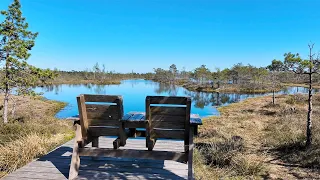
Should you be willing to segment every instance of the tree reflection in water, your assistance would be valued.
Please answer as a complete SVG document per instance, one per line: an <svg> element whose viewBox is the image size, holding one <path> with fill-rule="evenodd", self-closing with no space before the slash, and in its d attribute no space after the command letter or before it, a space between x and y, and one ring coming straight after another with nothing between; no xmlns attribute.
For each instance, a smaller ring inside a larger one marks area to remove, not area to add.
<svg viewBox="0 0 320 180"><path fill-rule="evenodd" d="M61 85L46 85L42 86L43 91L48 92L54 92L54 94L58 95L60 91L61 92L62 92L62 88Z"/></svg>
<svg viewBox="0 0 320 180"><path fill-rule="evenodd" d="M197 92L185 91L185 94L191 97L192 101L195 105L195 107L199 108L203 108L206 106L220 106L231 103L240 101L240 95L238 94L225 94L216 92L214 93Z"/></svg>
<svg viewBox="0 0 320 180"><path fill-rule="evenodd" d="M192 92L180 87L173 84L156 83L152 81L148 81L142 80L141 81L137 80L138 81L128 81L131 83L131 87L134 88L140 86L146 86L153 89L154 92L159 95L172 96L190 96L195 108L204 109L209 106L222 106L237 102L252 97L267 95L268 93L245 94L227 93L220 93L216 92L212 93L200 92ZM121 85L106 85L84 84L70 84L66 85L47 85L41 87L42 91L39 92L52 92L56 95L63 95L64 91L63 87L66 88L66 86L70 89L74 89L75 96L79 93L79 89L84 92L88 93L101 94L105 94L109 93L109 87L119 86L121 90ZM277 94L286 94L307 93L308 89L304 87L287 87L276 93ZM313 92L320 92L320 89L314 89ZM139 83L142 82L142 84Z"/></svg>
<svg viewBox="0 0 320 180"><path fill-rule="evenodd" d="M169 96L177 96L178 90L176 86L177 85L164 83L159 83L159 85L156 89L155 87L155 93L160 94L164 93L168 93Z"/></svg>

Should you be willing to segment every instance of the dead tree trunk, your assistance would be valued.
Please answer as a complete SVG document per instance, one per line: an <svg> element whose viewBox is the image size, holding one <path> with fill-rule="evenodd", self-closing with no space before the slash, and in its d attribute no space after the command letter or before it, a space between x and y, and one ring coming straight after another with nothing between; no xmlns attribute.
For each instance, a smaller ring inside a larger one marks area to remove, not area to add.
<svg viewBox="0 0 320 180"><path fill-rule="evenodd" d="M306 146L309 147L311 145L312 141L312 73L310 68L310 73L308 74L309 76L309 83L308 100L308 109L307 122L306 137L307 135Z"/></svg>
<svg viewBox="0 0 320 180"><path fill-rule="evenodd" d="M275 90L273 88L273 101L272 102L274 106L275 103Z"/></svg>

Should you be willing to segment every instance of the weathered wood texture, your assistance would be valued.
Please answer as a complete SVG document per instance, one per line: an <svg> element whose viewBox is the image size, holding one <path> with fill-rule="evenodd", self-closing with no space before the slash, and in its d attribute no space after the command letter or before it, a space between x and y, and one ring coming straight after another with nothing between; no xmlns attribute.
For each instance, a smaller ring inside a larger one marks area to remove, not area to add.
<svg viewBox="0 0 320 180"><path fill-rule="evenodd" d="M126 135L123 125L120 121L123 117L123 102L121 96L107 95L98 95L82 94L77 97L78 108L79 112L79 117L81 128L82 137L81 138L85 140L93 138L91 137L108 136L118 136L118 137L113 144L115 145L114 148L125 145Z"/></svg>
<svg viewBox="0 0 320 180"><path fill-rule="evenodd" d="M86 180L87 179L128 179L132 180L151 179L187 179L188 175L188 164L165 160L166 161L157 160L124 158L99 158L96 160L92 160L92 157L85 157L81 157L81 162L79 171L79 175L76 179ZM3 180L13 180L20 179L24 180L29 179L60 179L58 180L68 179L69 168L74 141L72 140L54 150L50 153L30 163L14 172L3 178ZM183 152L183 141L158 140L153 150L154 151L168 151ZM146 150L145 143L145 139L128 139L126 146L119 148L122 149ZM99 148L112 148L112 143L115 138L99 137ZM92 147L91 143L85 147Z"/></svg>
<svg viewBox="0 0 320 180"><path fill-rule="evenodd" d="M190 117L190 125L202 125L202 120L198 114L191 114ZM135 114L146 114L143 112L130 112L124 115L122 120L124 121L125 120L129 120L130 117L131 117ZM66 118L66 120L70 120L72 121L79 120L79 115L77 115L70 117ZM145 117L144 115L141 119L133 119L135 118L130 119L130 120L134 120L139 121L137 120L144 121Z"/></svg>
<svg viewBox="0 0 320 180"><path fill-rule="evenodd" d="M147 145L149 141L150 143L147 149L152 150L153 144L157 138L162 138L185 139L185 145L187 145L189 141L190 118L190 114L191 102L190 98L184 97L179 97L157 96L146 96L146 120L148 120L147 127Z"/></svg>

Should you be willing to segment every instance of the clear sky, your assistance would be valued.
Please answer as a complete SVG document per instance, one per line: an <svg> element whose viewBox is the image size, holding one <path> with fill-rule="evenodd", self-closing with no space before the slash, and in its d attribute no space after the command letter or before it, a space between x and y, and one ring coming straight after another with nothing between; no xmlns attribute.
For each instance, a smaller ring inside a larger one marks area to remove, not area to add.
<svg viewBox="0 0 320 180"><path fill-rule="evenodd" d="M106 65L107 70L114 70L118 72L150 72L155 67L167 68L174 63L179 69L184 67L189 71L205 63L212 71L216 67L224 68L240 62L257 66L267 66L273 58L282 59L284 53L291 51L306 55L308 51L307 44L311 41L316 43L315 49L320 51L320 0L21 0L23 14L27 19L31 29L40 33L38 37L29 62L34 65L44 68L55 68L66 70L83 70L97 63ZM6 9L13 0L0 0L0 9Z"/></svg>

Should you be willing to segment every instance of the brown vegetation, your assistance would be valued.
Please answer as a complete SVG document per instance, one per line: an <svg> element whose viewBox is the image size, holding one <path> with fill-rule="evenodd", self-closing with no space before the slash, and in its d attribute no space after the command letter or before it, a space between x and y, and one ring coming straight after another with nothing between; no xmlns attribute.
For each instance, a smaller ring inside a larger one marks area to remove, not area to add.
<svg viewBox="0 0 320 180"><path fill-rule="evenodd" d="M15 118L10 119L9 123L0 122L0 178L6 174L9 173L31 161L31 160L47 153L55 147L72 138L74 134L70 122L61 121L54 117L57 111L58 111L65 106L65 104L53 101L46 100L40 97L35 98L18 96L14 96L17 104ZM2 97L4 96L0 96L0 102L3 102ZM10 110L11 106L9 106Z"/></svg>
<svg viewBox="0 0 320 180"><path fill-rule="evenodd" d="M229 106L220 108L221 116L217 117L209 117L204 120L204 125L201 127L199 136L196 140L197 144L197 150L195 154L195 161L196 167L195 171L197 179L222 179L226 178L253 179L260 179L264 178L273 179L296 179L300 178L304 179L309 178L311 179L320 177L319 169L320 161L320 94L314 95L313 134L313 145L309 148L305 148L305 138L307 110L307 96L300 95L288 96L283 95L277 96L276 104L272 105L272 96L248 99L242 102L229 105Z"/></svg>

